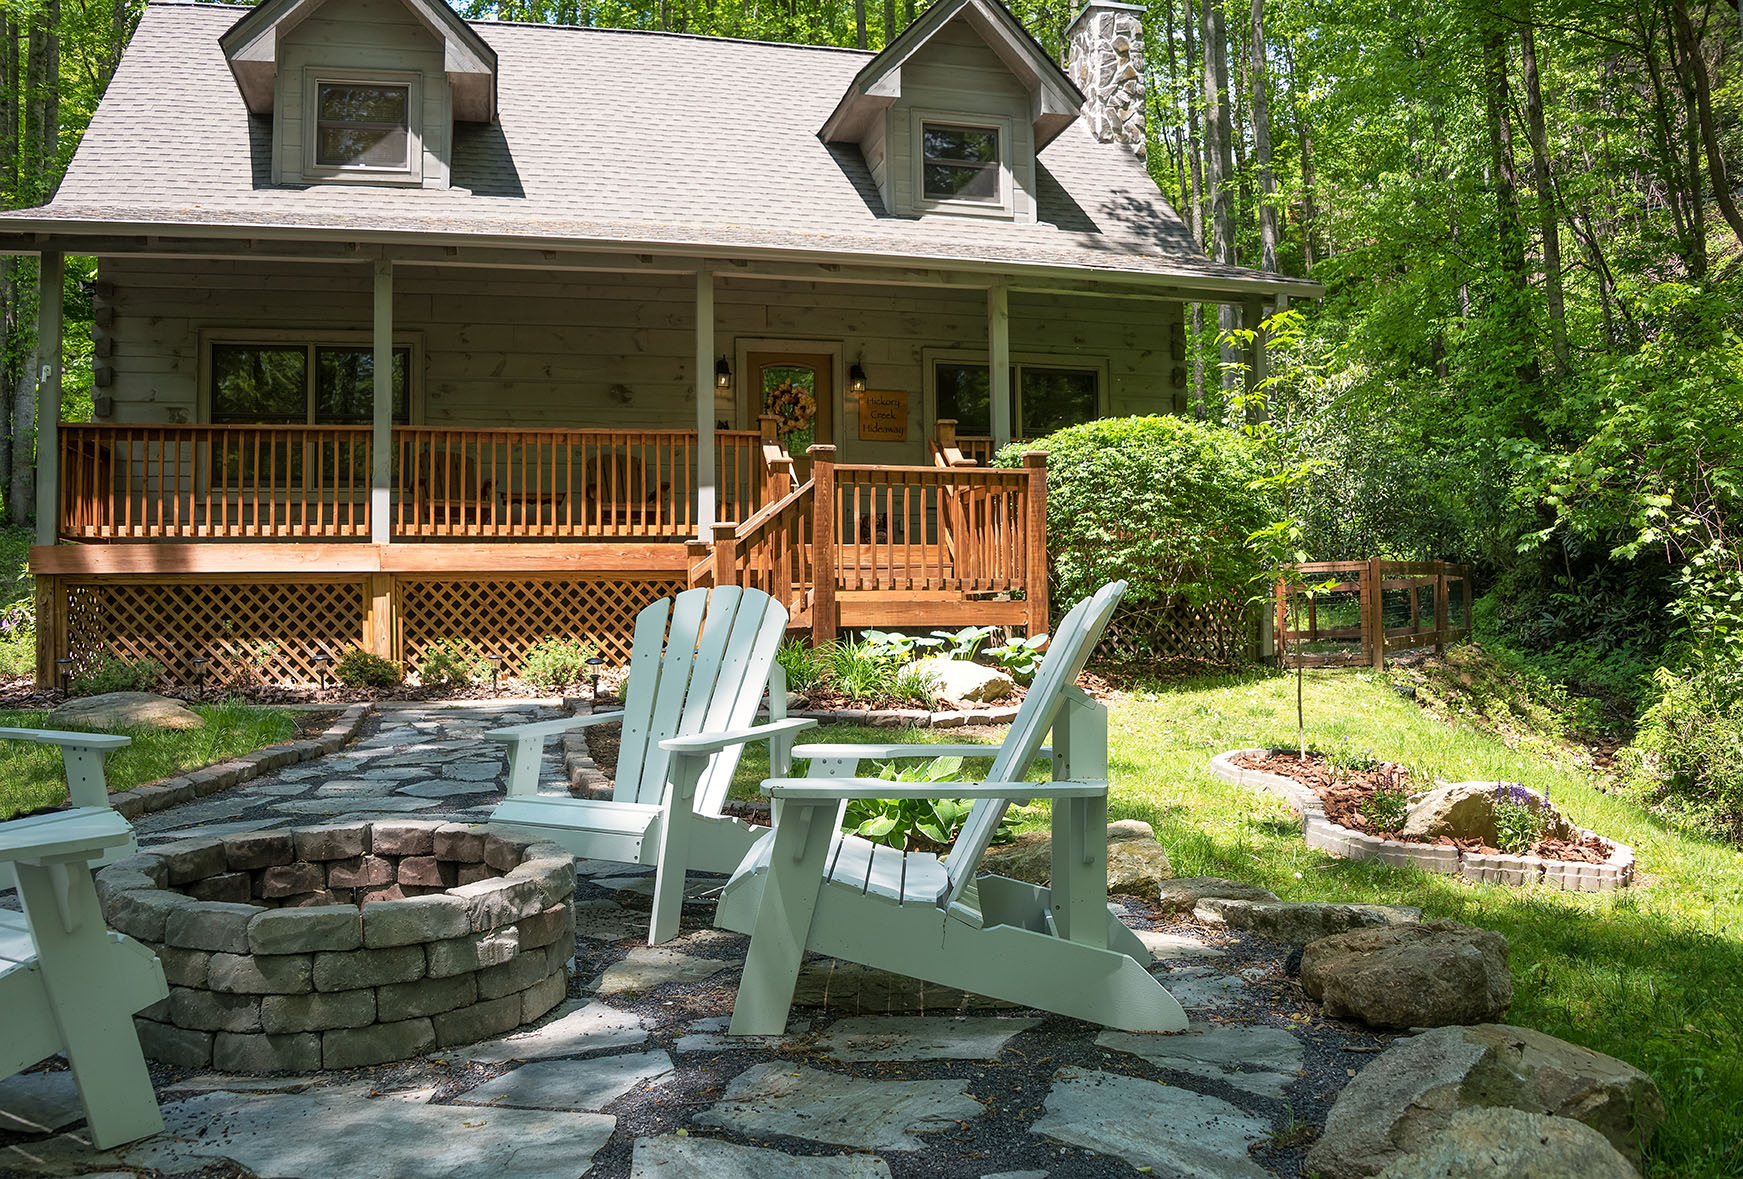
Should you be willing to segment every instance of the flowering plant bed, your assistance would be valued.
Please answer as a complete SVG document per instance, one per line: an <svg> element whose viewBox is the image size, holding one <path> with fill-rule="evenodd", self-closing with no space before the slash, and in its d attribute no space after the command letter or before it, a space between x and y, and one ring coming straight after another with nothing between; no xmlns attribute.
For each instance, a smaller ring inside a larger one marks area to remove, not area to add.
<svg viewBox="0 0 1743 1179"><path fill-rule="evenodd" d="M1408 772L1388 762L1362 768L1334 767L1326 759L1311 755L1304 761L1293 751L1250 749L1228 752L1213 758L1209 768L1214 777L1280 796L1302 817L1304 838L1310 846L1352 859L1369 859L1487 882L1516 884L1541 883L1568 891L1603 891L1624 887L1633 881L1633 849L1567 822L1537 795L1513 783L1461 783L1413 793ZM1425 834L1409 819L1436 796L1452 795L1484 800L1505 829L1521 811L1538 811L1542 834L1519 851L1505 851L1492 839Z"/></svg>

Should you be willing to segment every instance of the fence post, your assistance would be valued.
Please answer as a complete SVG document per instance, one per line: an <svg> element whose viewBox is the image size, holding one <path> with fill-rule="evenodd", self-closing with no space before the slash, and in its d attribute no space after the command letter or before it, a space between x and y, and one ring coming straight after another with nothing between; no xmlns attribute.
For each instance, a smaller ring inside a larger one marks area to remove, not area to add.
<svg viewBox="0 0 1743 1179"><path fill-rule="evenodd" d="M1447 563L1436 561L1435 607L1436 655L1444 654L1450 619L1449 604L1447 598Z"/></svg>
<svg viewBox="0 0 1743 1179"><path fill-rule="evenodd" d="M1385 635L1383 605L1383 562L1378 558L1370 560L1367 573L1370 595L1364 598L1365 613L1364 624L1372 643L1371 653L1372 665L1376 670L1385 670Z"/></svg>
<svg viewBox="0 0 1743 1179"><path fill-rule="evenodd" d="M59 688L57 662L68 645L64 624L65 612L62 606L67 589L60 578L50 575L40 575L35 578L34 589L36 617L36 686L41 689Z"/></svg>
<svg viewBox="0 0 1743 1179"><path fill-rule="evenodd" d="M364 649L383 658L394 659L395 611L395 577L391 574L372 574L367 577L365 591L368 595L368 610L365 622Z"/></svg>
<svg viewBox="0 0 1743 1179"><path fill-rule="evenodd" d="M1274 637L1273 644L1273 652L1277 668L1282 669L1287 666L1290 650L1290 633L1288 623L1289 593L1286 579L1280 576L1275 583L1273 598Z"/></svg>
<svg viewBox="0 0 1743 1179"><path fill-rule="evenodd" d="M685 541L686 555L686 562L689 572L689 584L691 588L710 586L714 583L714 572L711 558L712 546L707 542L692 538Z"/></svg>
<svg viewBox="0 0 1743 1179"><path fill-rule="evenodd" d="M811 480L813 485L812 636L814 645L834 640L837 633L835 524L836 518L835 474L834 469L836 449L833 445L812 445L806 453L812 463Z"/></svg>
<svg viewBox="0 0 1743 1179"><path fill-rule="evenodd" d="M712 526L714 559L714 586L739 586L740 580L737 564L738 544L736 534L737 525L733 523L717 523Z"/></svg>
<svg viewBox="0 0 1743 1179"><path fill-rule="evenodd" d="M1027 604L1026 630L1030 636L1046 633L1049 625L1049 595L1047 539L1047 508L1048 488L1046 451L1026 451L1023 459L1028 478L1026 497L1025 546L1025 592Z"/></svg>

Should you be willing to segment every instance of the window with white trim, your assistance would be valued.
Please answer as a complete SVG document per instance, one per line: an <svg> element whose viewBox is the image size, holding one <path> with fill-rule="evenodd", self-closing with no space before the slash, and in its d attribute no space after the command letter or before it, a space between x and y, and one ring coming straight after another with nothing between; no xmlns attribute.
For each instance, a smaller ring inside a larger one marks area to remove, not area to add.
<svg viewBox="0 0 1743 1179"><path fill-rule="evenodd" d="M912 110L909 149L912 158L911 201L916 212L952 213L970 216L1004 218L1012 215L1014 207L1013 152L1016 141L1012 121L1003 118L966 116L945 112Z"/></svg>
<svg viewBox="0 0 1743 1179"><path fill-rule="evenodd" d="M406 183L421 182L423 170L419 80L416 74L321 75L310 71L305 89L304 171L308 179L353 182Z"/></svg>

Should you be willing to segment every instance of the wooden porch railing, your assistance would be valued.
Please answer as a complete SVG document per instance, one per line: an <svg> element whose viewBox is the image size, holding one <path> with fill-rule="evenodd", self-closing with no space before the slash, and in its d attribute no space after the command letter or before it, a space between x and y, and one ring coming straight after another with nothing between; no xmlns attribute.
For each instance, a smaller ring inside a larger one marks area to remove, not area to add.
<svg viewBox="0 0 1743 1179"><path fill-rule="evenodd" d="M370 534L370 427L361 426L119 426L63 424L60 451L60 537L87 541L230 538L367 539ZM392 521L394 539L552 539L635 537L679 539L696 534L695 431L508 430L395 427ZM757 430L716 433L716 520L740 520L789 490L791 461Z"/></svg>
<svg viewBox="0 0 1743 1179"><path fill-rule="evenodd" d="M953 419L938 419L935 424L935 434L930 446L934 466L947 467L975 466L988 467L998 448L993 436L964 435L957 432L957 421Z"/></svg>
<svg viewBox="0 0 1743 1179"><path fill-rule="evenodd" d="M79 423L60 425L60 537L71 540L368 537L370 428L343 426L108 426Z"/></svg>
<svg viewBox="0 0 1743 1179"><path fill-rule="evenodd" d="M1333 583L1313 598L1292 594L1286 583L1279 581L1274 594L1276 631L1285 662L1310 666L1367 665L1382 669L1388 653L1432 645L1438 650L1469 636L1472 589L1470 567L1443 562L1394 562L1375 559L1370 561L1309 563L1293 567L1301 579L1308 584ZM1302 596L1291 619L1291 596ZM1423 599L1425 589L1430 597L1425 610Z"/></svg>
<svg viewBox="0 0 1743 1179"><path fill-rule="evenodd" d="M1046 455L1037 451L1027 455L1022 469L860 466L835 464L833 446L811 447L812 480L738 526L717 525L712 553L699 552L692 583L753 585L784 598L795 617L808 612L816 640L833 638L838 594L908 595L913 599L1024 597L1026 621L1035 634L1047 627L1048 600L1046 557Z"/></svg>

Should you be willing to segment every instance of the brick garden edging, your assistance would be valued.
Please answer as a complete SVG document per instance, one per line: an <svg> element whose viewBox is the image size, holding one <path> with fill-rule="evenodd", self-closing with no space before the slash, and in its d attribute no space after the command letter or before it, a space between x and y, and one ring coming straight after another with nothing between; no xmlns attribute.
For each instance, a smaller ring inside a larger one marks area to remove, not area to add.
<svg viewBox="0 0 1743 1179"><path fill-rule="evenodd" d="M175 1065L235 1072L304 1072L384 1063L501 1034L542 1017L566 997L574 948L574 861L560 846L493 827L414 820L378 820L184 840L138 854L99 871L96 883L107 923L157 953L170 986L169 997L134 1020L147 1056Z"/></svg>
<svg viewBox="0 0 1743 1179"><path fill-rule="evenodd" d="M1301 817L1306 845L1349 859L1370 860L1442 874L1457 875L1474 882L1519 885L1540 883L1566 891L1610 891L1628 886L1633 880L1635 858L1632 848L1606 836L1600 836L1613 849L1605 864L1552 860L1530 855L1466 853L1455 847L1419 844L1385 839L1346 828L1327 819L1316 793L1287 777L1237 766L1233 759L1244 756L1260 756L1273 752L1265 749L1241 749L1218 754L1208 765L1214 778L1279 796ZM1592 836L1596 833L1575 827L1580 836Z"/></svg>
<svg viewBox="0 0 1743 1179"><path fill-rule="evenodd" d="M242 756L179 775L110 794L109 800L114 809L130 820L228 789L261 775L305 761L337 752L357 734L371 708L367 703L347 707L338 719L319 737L265 747Z"/></svg>

